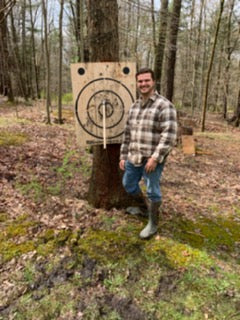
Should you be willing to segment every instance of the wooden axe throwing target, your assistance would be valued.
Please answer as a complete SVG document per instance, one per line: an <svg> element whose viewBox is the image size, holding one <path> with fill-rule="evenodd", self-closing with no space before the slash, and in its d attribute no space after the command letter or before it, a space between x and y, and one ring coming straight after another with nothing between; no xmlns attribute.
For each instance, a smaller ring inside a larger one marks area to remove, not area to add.
<svg viewBox="0 0 240 320"><path fill-rule="evenodd" d="M75 102L75 112L77 139L80 146L103 144L105 149L107 144L116 143L121 143L121 140L128 111L135 99L135 90L136 92L135 78L136 68L135 63L118 63L110 62L108 63L79 63L71 65L71 74L74 100Z"/></svg>

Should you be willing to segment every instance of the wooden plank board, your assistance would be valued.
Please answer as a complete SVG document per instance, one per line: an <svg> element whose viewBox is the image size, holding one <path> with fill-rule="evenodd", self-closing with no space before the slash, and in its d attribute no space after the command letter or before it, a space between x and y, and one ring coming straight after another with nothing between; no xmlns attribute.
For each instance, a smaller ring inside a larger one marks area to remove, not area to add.
<svg viewBox="0 0 240 320"><path fill-rule="evenodd" d="M192 135L182 135L181 137L182 145L182 149L184 154L191 155L195 155L196 151L195 149L195 145L194 136Z"/></svg>
<svg viewBox="0 0 240 320"><path fill-rule="evenodd" d="M135 99L136 91L136 83L135 78L136 68L136 64L132 62L103 62L101 63L79 63L71 65L71 73L74 102L74 109L76 124L77 141L80 146L103 144L117 143L121 143L123 131L128 111Z"/></svg>

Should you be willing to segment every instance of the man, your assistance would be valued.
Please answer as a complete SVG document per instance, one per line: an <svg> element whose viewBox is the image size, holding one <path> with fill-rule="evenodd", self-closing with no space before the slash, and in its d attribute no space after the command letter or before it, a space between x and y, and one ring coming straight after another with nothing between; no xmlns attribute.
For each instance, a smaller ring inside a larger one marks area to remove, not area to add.
<svg viewBox="0 0 240 320"><path fill-rule="evenodd" d="M142 192L139 185L141 178L143 178L147 188L147 209L148 223L145 228L141 231L140 236L143 239L149 238L157 232L159 209L161 202L160 180L166 158L169 153L175 144L177 135L177 121L175 108L172 103L155 91L155 80L153 71L148 68L143 68L137 72L136 76L137 88L140 94L140 98L130 108L127 121L125 126L123 140L120 151L120 161L119 165L121 170L124 170L123 181L123 185L126 191L136 199L143 199ZM138 214L143 213L141 208L130 207L126 210L132 214Z"/></svg>

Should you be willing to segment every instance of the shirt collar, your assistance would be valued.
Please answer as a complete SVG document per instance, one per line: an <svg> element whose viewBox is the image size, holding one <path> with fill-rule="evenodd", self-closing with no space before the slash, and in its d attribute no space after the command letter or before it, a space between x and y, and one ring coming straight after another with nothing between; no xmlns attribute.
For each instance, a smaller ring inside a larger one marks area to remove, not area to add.
<svg viewBox="0 0 240 320"><path fill-rule="evenodd" d="M148 101L151 100L154 102L157 98L158 94L158 92L156 91L149 97ZM140 101L141 102L142 102L142 98L141 95L139 99Z"/></svg>

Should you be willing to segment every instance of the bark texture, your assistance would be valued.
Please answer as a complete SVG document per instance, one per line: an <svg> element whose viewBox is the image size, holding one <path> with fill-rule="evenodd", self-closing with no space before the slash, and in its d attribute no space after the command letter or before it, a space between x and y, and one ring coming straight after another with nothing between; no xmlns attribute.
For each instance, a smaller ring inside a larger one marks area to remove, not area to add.
<svg viewBox="0 0 240 320"><path fill-rule="evenodd" d="M122 187L121 176L122 176L119 167L120 144L111 144L105 149L101 146L93 146L93 159L92 174L88 194L88 201L95 207L99 207L109 209L113 207L119 208L129 204L131 200ZM119 60L118 20L118 9L117 0L97 0L88 0L88 17L90 62L103 62L107 61L116 62Z"/></svg>

